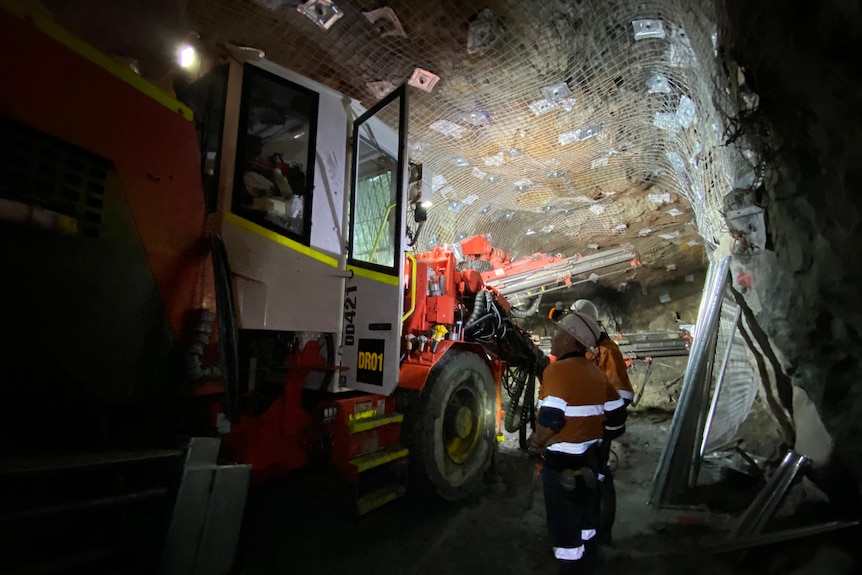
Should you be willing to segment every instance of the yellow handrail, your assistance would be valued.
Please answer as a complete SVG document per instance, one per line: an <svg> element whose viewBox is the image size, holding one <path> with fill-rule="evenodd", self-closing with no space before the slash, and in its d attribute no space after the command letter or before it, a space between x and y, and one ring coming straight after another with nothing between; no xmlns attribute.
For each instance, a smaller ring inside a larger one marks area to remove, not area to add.
<svg viewBox="0 0 862 575"><path fill-rule="evenodd" d="M417 265L416 260L412 253L406 252L405 254L411 262L411 305L408 311L405 312L402 317L402 323L414 313L416 305L416 267Z"/></svg>
<svg viewBox="0 0 862 575"><path fill-rule="evenodd" d="M384 228L388 221L389 214L396 204L392 202L387 208L378 231L375 241L372 248L370 256L368 261L374 263L374 259L378 245L380 241Z"/></svg>

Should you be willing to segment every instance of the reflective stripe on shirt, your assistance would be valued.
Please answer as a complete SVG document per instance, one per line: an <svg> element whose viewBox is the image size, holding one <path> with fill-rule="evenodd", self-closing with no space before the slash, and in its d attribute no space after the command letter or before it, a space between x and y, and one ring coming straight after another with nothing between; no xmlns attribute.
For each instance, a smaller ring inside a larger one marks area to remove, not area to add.
<svg viewBox="0 0 862 575"><path fill-rule="evenodd" d="M616 390L622 399L632 400L634 396L633 392L621 389Z"/></svg>
<svg viewBox="0 0 862 575"><path fill-rule="evenodd" d="M601 441L597 439L579 443L567 442L560 442L551 444L547 447L548 451L552 451L574 455L580 455L586 452L589 447L600 442Z"/></svg>
<svg viewBox="0 0 862 575"><path fill-rule="evenodd" d="M582 559L586 548L582 545L575 548L570 548L554 547L554 555L556 559L561 560L576 561Z"/></svg>
<svg viewBox="0 0 862 575"><path fill-rule="evenodd" d="M604 405L568 405L565 409L565 417L586 417L602 415L604 412Z"/></svg>
<svg viewBox="0 0 862 575"><path fill-rule="evenodd" d="M565 400L561 398L552 396L548 396L543 399L540 406L542 408L551 408L558 409L564 412L567 408L567 404Z"/></svg>
<svg viewBox="0 0 862 575"><path fill-rule="evenodd" d="M617 399L615 400L609 401L604 404L604 411L613 411L617 409L621 408L625 406L625 402L621 399Z"/></svg>

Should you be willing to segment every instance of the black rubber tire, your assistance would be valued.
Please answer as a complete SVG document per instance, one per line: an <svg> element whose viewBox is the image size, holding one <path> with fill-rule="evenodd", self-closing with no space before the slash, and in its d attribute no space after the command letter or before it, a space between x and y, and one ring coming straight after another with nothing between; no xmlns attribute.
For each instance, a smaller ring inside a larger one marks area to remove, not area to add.
<svg viewBox="0 0 862 575"><path fill-rule="evenodd" d="M468 496L482 480L484 473L491 463L496 446L494 409L496 404L493 380L488 366L477 354L455 350L447 354L433 369L421 395L411 436L411 460L413 467L441 498L451 501L458 501Z"/></svg>

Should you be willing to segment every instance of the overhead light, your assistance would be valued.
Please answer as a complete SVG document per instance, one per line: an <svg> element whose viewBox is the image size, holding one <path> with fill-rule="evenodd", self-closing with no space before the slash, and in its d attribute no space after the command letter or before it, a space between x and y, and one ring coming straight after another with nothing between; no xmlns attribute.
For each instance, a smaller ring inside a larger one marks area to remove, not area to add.
<svg viewBox="0 0 862 575"><path fill-rule="evenodd" d="M193 46L187 45L182 45L178 51L178 64L184 69L189 69L195 66L198 61L197 52Z"/></svg>
<svg viewBox="0 0 862 575"><path fill-rule="evenodd" d="M305 135L305 133L303 132L299 132L295 134L294 133L293 139L298 139Z"/></svg>

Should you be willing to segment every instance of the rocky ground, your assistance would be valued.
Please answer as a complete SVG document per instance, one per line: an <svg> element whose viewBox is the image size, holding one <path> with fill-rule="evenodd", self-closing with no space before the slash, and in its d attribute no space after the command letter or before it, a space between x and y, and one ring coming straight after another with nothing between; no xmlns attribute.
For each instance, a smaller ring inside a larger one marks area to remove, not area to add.
<svg viewBox="0 0 862 575"><path fill-rule="evenodd" d="M541 488L535 473L535 461L517 448L517 438L509 437L501 444L495 473L477 496L459 504L449 504L412 495L355 520L346 519L332 495L338 482L331 476L311 473L303 477L254 491L250 497L239 560L239 573L359 573L424 575L554 573L555 567L545 527ZM618 458L617 480L618 508L614 546L603 550L601 574L657 574L806 573L794 570L811 559L812 548L806 556L793 560L791 553L777 550L711 555L700 548L721 539L735 519L735 513L746 506L756 489L730 497L727 488L711 497L714 508L725 507L725 511L708 510L705 505L658 510L646 503L652 478L670 422L671 413L641 409L631 416L628 433L615 448ZM853 558L827 547L818 560L831 573L852 573Z"/></svg>

